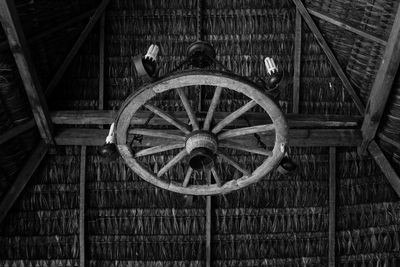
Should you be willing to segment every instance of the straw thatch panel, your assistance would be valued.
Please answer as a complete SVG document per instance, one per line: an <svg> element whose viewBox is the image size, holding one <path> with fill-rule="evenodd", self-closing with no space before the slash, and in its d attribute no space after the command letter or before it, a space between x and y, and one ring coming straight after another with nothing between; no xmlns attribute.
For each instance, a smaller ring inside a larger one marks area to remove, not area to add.
<svg viewBox="0 0 400 267"><path fill-rule="evenodd" d="M327 266L328 228L328 181L329 159L327 148L292 149L291 153L300 170L294 176L283 176L278 173L269 174L262 182L242 190L215 198L213 214L212 256L215 266ZM191 201L185 196L158 189L144 182L130 171L122 161L106 162L98 157L95 149L89 149L86 170L88 257L91 266L200 266L204 265L205 241L205 198L195 196ZM21 267L37 262L45 266L76 265L79 257L78 244L79 149L75 147L66 147L47 157L1 226L0 245L0 265L9 266L14 263ZM385 266L397 266L400 262L399 226L400 220L400 201L371 158L359 158L355 149L343 149L338 152L338 199L337 248L340 266ZM163 164L169 159L164 154L149 160ZM184 172L178 167L173 168L174 175L182 176ZM237 155L234 159L241 160L246 155ZM252 168L248 160L247 168Z"/></svg>
<svg viewBox="0 0 400 267"><path fill-rule="evenodd" d="M328 266L328 201L329 153L327 148L291 148L290 154L299 167L295 175L285 176L273 171L259 183L239 191L213 198L212 257L214 266ZM143 181L129 170L122 160L107 162L97 155L97 148L88 148L86 178L87 259L90 266L205 266L205 198L184 196L159 189ZM0 227L0 266L79 266L79 179L80 149L76 147L60 147L47 156ZM160 75L166 74L185 58L187 45L196 40L196 0L163 1L149 0L112 0L106 13L105 109L117 109L128 95L137 90L141 85L132 62L132 56L145 52L152 42L161 46ZM336 250L339 266L400 266L399 226L400 222L400 201L371 157L360 158L354 148L338 149ZM267 74L262 61L265 56L274 56L278 65L286 69L290 78L293 74L293 59L295 10L291 1L207 0L204 5L203 24L204 39L210 41L217 51L217 58L229 69L257 82ZM355 106L308 27L303 26L300 112L310 114L358 114ZM99 80L99 28L95 27L75 58L49 103L52 109L97 109ZM385 47L360 37L316 18L318 26L361 97L366 102ZM387 0L328 0L308 1L306 5L384 40L388 37L398 2ZM19 76L10 53L6 51L0 57L0 134L33 118ZM25 32L29 37L95 7L100 1L41 1L17 1ZM31 44L32 54L44 89L84 26L84 21ZM37 140L36 130L31 130L0 146L0 199ZM398 110L400 101L399 76L395 82L387 111L381 126L381 132L399 142L400 116ZM218 111L232 111L247 101L244 96L223 90ZM183 109L175 93L167 93L152 100L157 106L170 111ZM260 161L261 157L228 150L231 157L251 171ZM276 96L284 111L290 114L292 107L292 81ZM159 170L172 156L171 152L144 158L146 168ZM184 161L165 174L168 180L181 180L186 169ZM239 175L235 169L217 164L223 180ZM391 146L383 146L394 163L400 164L400 152ZM206 88L204 106L211 102L213 88ZM198 92L192 91L189 96L192 104L196 103ZM192 182L199 183L206 178L196 173Z"/></svg>
<svg viewBox="0 0 400 267"><path fill-rule="evenodd" d="M382 118L380 126L380 133L393 140L398 143L400 143L400 72L398 72L394 81L388 101L388 104L385 111L385 114ZM400 168L400 146L394 146L390 144L383 142L384 148L388 154L388 156L394 166L399 170Z"/></svg>
<svg viewBox="0 0 400 267"><path fill-rule="evenodd" d="M116 109L127 96L141 85L131 60L133 56L145 53L150 43L157 43L161 48L161 55L159 59L161 75L166 74L185 58L187 46L196 39L196 1L172 1L167 5L161 1L117 1L111 2L106 14L106 36L105 97L106 108ZM203 27L204 39L210 41L217 51L217 57L228 69L257 81L266 75L262 59L267 56L274 57L278 65L288 71L289 78L293 73L294 28L295 10L291 1L206 1L203 14ZM300 106L300 112L315 114L357 114L356 107L346 92L322 50L306 26L303 29L303 43ZM335 26L317 19L319 27L363 99L367 97L384 49L382 45L366 40ZM67 74L57 90L58 94L54 98L54 109L92 109L98 106L98 35L96 30L71 66ZM363 19L363 23L348 22L356 27L383 38L387 37L397 5L391 1L380 1L365 7L365 1L357 1L353 4L342 1L314 1L305 3L316 10L331 13L339 19L347 21L349 12ZM290 80L288 85L280 91L279 101L284 111L290 112L292 104L292 84ZM174 110L174 99L166 99L165 104ZM345 15L339 12L346 8ZM380 21L376 22L379 16L383 16Z"/></svg>
<svg viewBox="0 0 400 267"><path fill-rule="evenodd" d="M15 72L16 68L15 64L11 55L0 54L0 134L4 133L16 126L22 125L28 122L32 117L32 113L29 106L23 86L18 74ZM27 154L34 148L38 135L36 130L30 130L0 145L0 199L12 183L14 177L20 169L23 164Z"/></svg>
<svg viewBox="0 0 400 267"><path fill-rule="evenodd" d="M74 1L68 0L46 1L31 1L21 0L16 2L17 10L23 27L24 33L29 44L31 55L44 90L55 72L68 52L83 27L83 22L70 25L54 33L48 35L33 42L28 41L36 36L50 29L95 7L95 1ZM12 55L8 48L0 52L0 134L4 133L14 127L22 125L33 119L32 113L27 99L25 91ZM38 139L37 129L32 129L5 143L0 145L0 199L12 183L13 179L24 163L25 158L35 146ZM0 36L0 42L7 40L1 27Z"/></svg>

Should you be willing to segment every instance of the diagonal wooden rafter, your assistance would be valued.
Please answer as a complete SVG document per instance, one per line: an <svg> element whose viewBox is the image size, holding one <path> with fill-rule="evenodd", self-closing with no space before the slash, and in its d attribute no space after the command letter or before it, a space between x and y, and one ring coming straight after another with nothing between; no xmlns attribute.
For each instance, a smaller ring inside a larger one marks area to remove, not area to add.
<svg viewBox="0 0 400 267"><path fill-rule="evenodd" d="M312 15L320 19L342 28L354 33L360 36L380 44L385 46L386 44L387 46L387 41L368 33L356 28L349 25L341 21L340 21L333 17L327 14L325 14L312 8L307 8L308 12Z"/></svg>
<svg viewBox="0 0 400 267"><path fill-rule="evenodd" d="M347 91L354 101L356 106L360 113L360 114L364 114L364 106L345 73L341 67L337 59L332 51L328 45L325 39L315 23L304 5L301 0L292 0L295 5L312 32L316 39L320 45L338 76L342 82Z"/></svg>
<svg viewBox="0 0 400 267"><path fill-rule="evenodd" d="M14 57L30 103L34 118L38 127L41 136L45 141L47 143L54 143L52 132L52 125L49 114L47 105L44 97L39 79L34 65L31 59L30 53L16 8L13 0L0 0L0 19Z"/></svg>
<svg viewBox="0 0 400 267"><path fill-rule="evenodd" d="M51 95L53 91L58 84L70 64L75 56L95 25L97 21L101 18L110 0L103 0L99 5L87 24L70 51L48 85L45 93L47 98Z"/></svg>
<svg viewBox="0 0 400 267"><path fill-rule="evenodd" d="M51 34L63 29L67 27L83 20L88 17L94 13L94 10L89 10L89 11L70 19L62 23L36 35L31 37L27 37L27 40L28 44L34 43L43 38ZM9 46L7 41L5 41L0 43L0 52L2 52L6 50Z"/></svg>
<svg viewBox="0 0 400 267"><path fill-rule="evenodd" d="M399 66L400 60L400 4L397 11L397 12L383 57L372 87L367 105L366 112L362 126L363 142L361 146L361 152L364 153L370 142L374 139L384 112L385 107Z"/></svg>
<svg viewBox="0 0 400 267"><path fill-rule="evenodd" d="M377 143L373 140L374 141L371 141L368 147L368 150L381 170L382 171L393 188L398 196L400 197L400 179L398 175L385 156L380 148Z"/></svg>
<svg viewBox="0 0 400 267"><path fill-rule="evenodd" d="M24 188L35 171L41 162L48 150L48 146L42 140L27 160L25 166L21 170L12 185L9 189L7 193L3 198L0 204L0 223L4 219L8 212L11 208Z"/></svg>

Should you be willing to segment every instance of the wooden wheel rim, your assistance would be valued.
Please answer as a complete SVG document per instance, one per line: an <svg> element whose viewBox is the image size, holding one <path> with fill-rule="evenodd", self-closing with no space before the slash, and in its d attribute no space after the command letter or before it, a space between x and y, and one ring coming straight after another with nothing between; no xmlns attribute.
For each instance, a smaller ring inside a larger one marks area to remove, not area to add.
<svg viewBox="0 0 400 267"><path fill-rule="evenodd" d="M283 114L277 104L264 93L254 84L238 76L219 71L214 71L196 70L177 73L155 82L147 85L127 98L121 107L116 119L116 141L119 152L127 165L138 175L146 181L158 187L171 191L183 194L192 195L213 195L226 193L243 188L258 181L278 165L284 154L287 141L288 129L286 121ZM190 185L184 188L181 183L173 182L169 182L159 179L154 173L149 171L136 160L130 148L127 144L127 135L131 120L134 115L139 109L143 105L157 94L170 90L193 85L206 85L227 88L243 94L252 99L267 112L270 117L275 128L275 142L273 150L273 155L269 157L255 170L249 175L244 175L240 178L229 181L220 186L216 184L204 185Z"/></svg>

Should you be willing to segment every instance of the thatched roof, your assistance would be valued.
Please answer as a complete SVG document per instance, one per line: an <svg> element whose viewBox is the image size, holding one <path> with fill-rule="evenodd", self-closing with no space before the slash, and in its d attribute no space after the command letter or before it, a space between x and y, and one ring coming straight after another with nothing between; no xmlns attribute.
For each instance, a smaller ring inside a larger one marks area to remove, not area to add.
<svg viewBox="0 0 400 267"><path fill-rule="evenodd" d="M328 241L329 149L325 147L290 147L290 154L299 167L296 175L284 176L275 171L256 184L234 193L213 198L212 257L214 266L328 266ZM96 147L89 147L87 153L86 181L87 207L87 258L90 266L203 266L205 257L205 197L188 197L157 188L143 181L128 168L121 159L108 163L98 156ZM76 146L57 146L44 159L0 226L0 266L79 266L79 180L80 148ZM340 266L400 266L400 203L399 198L371 156L361 157L354 146L337 148L337 204L336 253ZM188 45L196 40L196 0L165 1L144 0L136 1L115 0L109 3L105 15L105 110L117 110L125 99L142 85L132 62L132 56L145 52L149 44L156 43L161 47L160 75L168 73L185 57ZM293 77L296 8L291 1L209 0L204 2L203 23L204 39L211 42L217 52L217 58L230 70L254 80L265 75L263 59L269 55ZM299 110L301 114L360 116L357 108L310 29L303 22ZM386 47L384 42L368 39L314 16L315 21L364 104L366 104ZM51 110L97 110L99 105L99 27L95 27L86 40L47 102ZM314 1L308 0L303 3L313 10L330 16L380 40L388 39L400 1L389 0L322 0ZM0 55L0 135L34 119L11 52L3 48ZM44 0L26 1L15 1L27 39L96 7L99 1ZM87 22L85 19L29 44L35 67L45 89ZM39 140L36 127L27 131L0 145L0 200L10 187L26 159ZM395 80L379 130L378 141L396 170L400 175L400 73ZM241 95L224 93L217 111L232 112L245 102ZM293 112L293 84L291 80L280 92L278 100L283 112ZM157 106L170 111L184 110L175 93L153 100ZM236 161L251 169L261 160L257 156L229 151ZM147 157L144 162L151 170L165 164L172 156L171 152ZM221 167L222 179L238 176L234 168ZM168 173L168 179L183 175L184 167L179 165ZM206 88L204 106L211 102L213 88ZM197 101L194 93L188 96L192 104ZM2 31L0 42L6 39Z"/></svg>

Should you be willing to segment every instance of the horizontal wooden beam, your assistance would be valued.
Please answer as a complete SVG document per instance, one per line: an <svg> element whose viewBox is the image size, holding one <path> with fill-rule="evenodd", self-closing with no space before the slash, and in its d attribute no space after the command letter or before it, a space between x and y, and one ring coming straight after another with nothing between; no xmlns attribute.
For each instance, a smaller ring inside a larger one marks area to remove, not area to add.
<svg viewBox="0 0 400 267"><path fill-rule="evenodd" d="M373 35L351 26L341 21L340 21L333 17L327 14L325 14L312 8L307 8L308 12L312 15L320 19L328 22L341 28L345 29L358 35L365 38L383 45L385 46L387 43L387 41Z"/></svg>
<svg viewBox="0 0 400 267"><path fill-rule="evenodd" d="M300 147L309 147L316 146L320 147L333 146L358 146L361 142L361 132L356 129L291 129L289 132L289 145ZM100 146L104 144L108 131L108 129L68 128L58 130L55 138L57 145L75 145L96 146ZM138 147L143 147L156 146L165 144L165 139L157 137L150 137L144 136L141 144L135 141L134 145ZM256 138L252 135L234 138L232 140L242 145L251 146L257 146L259 145ZM274 134L268 133L260 133L261 139L267 146L274 146L275 138ZM164 130L162 132L174 134L180 133L179 130ZM130 136L129 140L132 140L133 136Z"/></svg>
<svg viewBox="0 0 400 267"><path fill-rule="evenodd" d="M2 144L8 141L26 131L27 131L32 128L35 127L36 124L34 120L32 119L27 122L21 125L16 126L8 130L2 134L0 136L0 144Z"/></svg>
<svg viewBox="0 0 400 267"><path fill-rule="evenodd" d="M365 111L364 105L354 89L350 81L345 73L341 67L336 57L326 41L322 34L304 5L301 0L292 0L293 2L305 21L326 55L332 66L335 71L339 77L343 84L343 85L353 100L356 106L360 113L360 114L364 114L364 109Z"/></svg>
<svg viewBox="0 0 400 267"><path fill-rule="evenodd" d="M361 152L365 152L368 146L370 141L374 139L384 112L386 105L400 62L400 5L399 5L386 48L378 71L373 84L372 87L367 105L366 112L362 126L363 142L361 146Z"/></svg>
<svg viewBox="0 0 400 267"><path fill-rule="evenodd" d="M25 166L21 170L6 194L3 198L0 204L0 223L4 219L8 212L11 208L24 188L44 157L49 147L42 141L41 141L27 160Z"/></svg>
<svg viewBox="0 0 400 267"><path fill-rule="evenodd" d="M47 104L45 100L40 82L35 67L31 58L30 53L15 5L13 0L0 0L0 19L9 44L17 65L21 79L22 79L27 96L30 103L34 118L37 124L41 136L45 141L47 143L54 143L52 133L52 127L48 111Z"/></svg>
<svg viewBox="0 0 400 267"><path fill-rule="evenodd" d="M45 37L63 29L80 21L88 17L94 13L94 9L89 11L75 17L71 19L69 19L62 23L58 25L43 32L30 37L27 37L27 41L30 45L31 44ZM8 49L9 47L8 43L9 42L5 41L0 43L0 52L2 52Z"/></svg>
<svg viewBox="0 0 400 267"><path fill-rule="evenodd" d="M400 179L398 175L385 156L380 148L377 143L373 140L374 141L371 141L368 147L368 150L381 170L384 174L395 191L400 198Z"/></svg>
<svg viewBox="0 0 400 267"><path fill-rule="evenodd" d="M105 10L110 0L103 0L99 5L82 32L61 65L52 79L49 83L45 92L47 98L49 97L55 88L58 84L68 67L84 42L96 23L101 17Z"/></svg>
<svg viewBox="0 0 400 267"><path fill-rule="evenodd" d="M357 128L362 120L362 116L338 116L334 115L328 116L323 115L285 114L286 118L290 127L292 128L311 127L320 128L324 127L337 128L343 128L348 127L353 128ZM108 110L101 111L95 110L75 110L73 111L55 111L51 113L52 122L55 124L76 125L93 125L110 124L114 122L117 112ZM248 122L252 125L256 125L268 123L269 117L264 113L246 113L246 121L243 117L234 121L233 126L248 126ZM131 121L131 124L144 124L152 113L143 111L135 114ZM171 112L170 114L175 118L185 123L189 122L186 112ZM149 121L149 125L169 125L165 120L157 116L156 116ZM230 114L227 112L215 112L214 118L217 123ZM206 112L200 112L198 115L200 121L204 120L206 116Z"/></svg>

